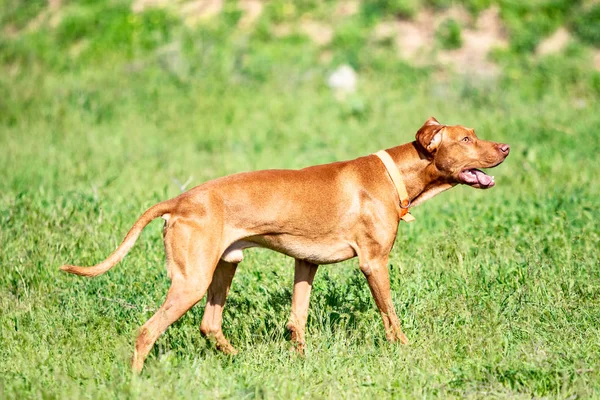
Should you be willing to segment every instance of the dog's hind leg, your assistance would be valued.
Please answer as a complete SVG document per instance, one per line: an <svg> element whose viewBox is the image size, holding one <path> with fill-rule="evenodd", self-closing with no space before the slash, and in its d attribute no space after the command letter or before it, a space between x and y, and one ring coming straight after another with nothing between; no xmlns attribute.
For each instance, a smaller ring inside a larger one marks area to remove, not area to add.
<svg viewBox="0 0 600 400"><path fill-rule="evenodd" d="M140 373L143 367L144 361L157 339L171 324L177 320L194 305L201 299L204 293L198 290L186 280L181 278L177 278L173 280L165 301L158 311L143 325L136 340L135 349L132 361L132 368L135 372Z"/></svg>
<svg viewBox="0 0 600 400"><path fill-rule="evenodd" d="M225 337L222 331L222 320L223 310L230 287L237 267L237 263L232 263L220 260L213 275L212 281L208 289L207 301L202 321L200 327L201 333L205 336L215 340L217 349L222 351L227 354L236 354L237 350L233 347Z"/></svg>
<svg viewBox="0 0 600 400"><path fill-rule="evenodd" d="M165 301L160 308L141 328L135 344L135 350L132 361L132 369L138 373L142 370L145 358L158 338L166 329L199 301L205 294L210 284L219 257L223 250L215 245L216 239L204 233L216 230L189 220L185 221L180 219L167 228L165 234L165 245L169 274L172 282Z"/></svg>
<svg viewBox="0 0 600 400"><path fill-rule="evenodd" d="M293 291L291 313L287 328L291 334L291 339L295 346L297 352L301 354L303 353L305 346L304 333L307 320L311 288L318 265L303 260L295 259L295 266L294 287Z"/></svg>

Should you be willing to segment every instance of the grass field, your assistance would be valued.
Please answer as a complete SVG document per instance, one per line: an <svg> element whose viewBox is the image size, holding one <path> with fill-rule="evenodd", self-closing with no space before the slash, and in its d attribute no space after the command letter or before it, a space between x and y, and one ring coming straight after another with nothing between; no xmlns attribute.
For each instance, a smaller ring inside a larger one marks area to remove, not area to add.
<svg viewBox="0 0 600 400"><path fill-rule="evenodd" d="M195 36L175 29L180 45L166 63L152 43L119 49L109 36L78 59L64 49L70 33L34 33L19 39L0 39L0 172L0 398L305 398L359 398L501 397L600 398L600 229L598 199L600 195L600 75L585 67L586 49L575 44L564 54L539 60L509 52L497 55L503 74L495 78L463 76L428 68L416 69L388 55L385 48L361 46L336 52L331 65L318 63L319 50L297 37L281 41L257 38L245 42L218 27ZM190 187L229 173L268 168L294 168L352 158L413 140L416 129L432 114L443 123L473 126L481 137L511 144L511 155L495 172L497 186L486 192L460 186L412 210L417 222L399 227L399 240L390 257L393 298L410 345L387 344L381 321L356 260L319 268L315 282L307 329L307 355L301 358L292 353L284 329L290 307L294 261L267 250L249 250L236 275L224 316L224 332L241 354L234 357L222 355L199 332L203 301L159 338L140 377L131 375L129 363L137 330L160 305L168 288L160 221L152 222L124 261L104 276L89 280L58 272L64 262L91 266L113 250L142 211L158 201L177 195L186 181ZM348 51L359 74L358 93L339 101L324 84L328 72ZM163 15L147 17L160 22Z"/></svg>

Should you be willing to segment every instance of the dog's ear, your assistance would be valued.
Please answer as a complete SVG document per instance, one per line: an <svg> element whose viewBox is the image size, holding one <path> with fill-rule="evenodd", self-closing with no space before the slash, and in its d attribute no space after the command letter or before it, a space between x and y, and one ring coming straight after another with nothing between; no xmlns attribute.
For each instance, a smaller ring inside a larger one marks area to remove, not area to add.
<svg viewBox="0 0 600 400"><path fill-rule="evenodd" d="M416 139L420 146L431 154L433 154L439 145L441 141L442 136L441 132L445 125L440 124L434 117L430 117L424 124L416 133Z"/></svg>

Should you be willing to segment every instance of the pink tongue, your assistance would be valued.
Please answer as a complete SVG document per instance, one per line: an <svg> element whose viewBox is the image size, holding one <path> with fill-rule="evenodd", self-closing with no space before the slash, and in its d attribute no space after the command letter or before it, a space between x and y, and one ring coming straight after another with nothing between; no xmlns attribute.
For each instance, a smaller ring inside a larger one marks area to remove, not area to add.
<svg viewBox="0 0 600 400"><path fill-rule="evenodd" d="M479 170L475 169L471 170L474 172L480 185L485 186L489 186L492 182L492 178L483 172Z"/></svg>

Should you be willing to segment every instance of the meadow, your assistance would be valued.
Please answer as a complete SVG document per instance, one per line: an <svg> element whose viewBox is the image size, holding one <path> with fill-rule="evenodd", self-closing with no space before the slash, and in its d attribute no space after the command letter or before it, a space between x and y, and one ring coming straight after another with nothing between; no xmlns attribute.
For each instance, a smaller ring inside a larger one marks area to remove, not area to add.
<svg viewBox="0 0 600 400"><path fill-rule="evenodd" d="M331 61L320 62L321 49L299 36L274 40L261 27L250 37L231 30L232 11L210 26L190 30L161 11L132 15L127 8L107 7L96 32L84 24L92 6L85 2L58 26L0 39L0 398L454 398L600 398L600 162L600 74L589 67L587 45L573 43L562 54L538 58L514 48L495 54L500 76L466 75L431 66L418 68L391 56L389 47L361 42L352 25L333 43ZM387 343L380 317L356 260L319 268L311 297L305 358L292 353L286 331L293 279L293 260L266 250L247 250L235 276L224 314L224 333L241 353L234 357L221 354L199 332L204 300L166 331L156 344L140 377L131 374L129 363L137 330L160 306L168 289L160 220L149 225L125 260L105 275L90 280L59 272L61 264L91 265L105 258L120 242L132 224L147 207L208 180L236 172L272 168L295 168L353 158L414 140L414 133L430 115L445 123L474 127L479 137L511 144L511 156L493 172L497 185L487 192L459 186L412 210L417 222L401 225L389 262L394 304L410 342L407 346ZM340 62L348 62L358 71L358 91L342 99L324 84L330 71ZM40 10L21 7L19 12L0 14L2 24L29 19Z"/></svg>

